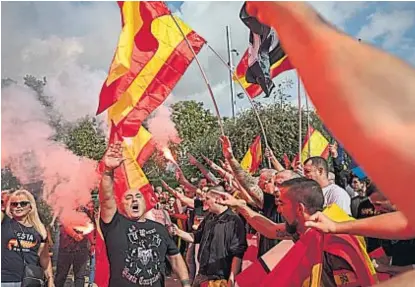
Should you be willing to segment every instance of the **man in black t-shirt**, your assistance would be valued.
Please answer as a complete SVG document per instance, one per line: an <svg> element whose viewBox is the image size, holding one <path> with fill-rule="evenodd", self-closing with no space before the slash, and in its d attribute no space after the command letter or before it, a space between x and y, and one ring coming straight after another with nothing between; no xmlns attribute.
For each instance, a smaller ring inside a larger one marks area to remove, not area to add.
<svg viewBox="0 0 415 287"><path fill-rule="evenodd" d="M164 286L166 255L168 257L173 269L177 274L183 286L190 287L188 272L184 261L173 241L170 237L166 228L160 224L150 220L145 220L146 204L143 194L137 189L127 190L120 199L122 206L118 211L113 190L113 171L123 163L121 142L110 145L102 161L105 165L99 197L101 206L100 225L105 242L110 266L110 278L109 287L127 286L155 286L160 287Z"/></svg>

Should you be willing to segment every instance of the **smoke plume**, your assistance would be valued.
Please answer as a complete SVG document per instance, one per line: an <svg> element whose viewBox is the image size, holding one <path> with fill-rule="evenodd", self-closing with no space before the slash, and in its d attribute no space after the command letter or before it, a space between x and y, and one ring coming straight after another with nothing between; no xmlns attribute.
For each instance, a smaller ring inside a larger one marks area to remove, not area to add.
<svg viewBox="0 0 415 287"><path fill-rule="evenodd" d="M91 200L90 191L97 185L96 162L92 160L76 156L63 145L51 139L55 132L49 124L44 107L37 101L35 93L26 87L13 84L2 89L2 128L1 132L2 138L2 154L1 163L2 167L9 166L13 173L22 184L26 184L43 181L43 188L42 197L53 209L54 213L61 213L60 220L65 223L72 224L85 224L85 217L74 211L78 206L87 204Z"/></svg>
<svg viewBox="0 0 415 287"><path fill-rule="evenodd" d="M157 145L160 150L165 147L169 147L169 143L175 144L180 144L181 140L179 136L174 123L171 119L172 114L169 108L163 105L161 105L155 112L154 116L148 120L148 126L149 130L152 134L153 138Z"/></svg>

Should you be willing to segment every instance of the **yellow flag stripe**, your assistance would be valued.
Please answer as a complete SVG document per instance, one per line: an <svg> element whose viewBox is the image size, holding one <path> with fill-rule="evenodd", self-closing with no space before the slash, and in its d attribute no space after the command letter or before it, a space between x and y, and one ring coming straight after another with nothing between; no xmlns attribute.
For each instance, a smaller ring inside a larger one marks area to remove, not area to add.
<svg viewBox="0 0 415 287"><path fill-rule="evenodd" d="M309 157L308 153L309 147L310 145L310 157L315 156L321 156L324 151L327 147L329 143L327 139L317 130L314 130L307 142L304 145L301 156L302 160L304 161Z"/></svg>
<svg viewBox="0 0 415 287"><path fill-rule="evenodd" d="M124 1L122 8L122 12L124 21L124 25L121 32L113 62L112 62L106 84L108 86L117 79L121 77L129 71L131 64L131 59L134 43L135 42L130 40L133 39L143 25L143 21L140 12L140 2L136 2Z"/></svg>
<svg viewBox="0 0 415 287"><path fill-rule="evenodd" d="M241 166L245 171L249 172L250 166L251 168L252 160L252 155L249 149L248 151L245 155L240 164L241 164Z"/></svg>
<svg viewBox="0 0 415 287"><path fill-rule="evenodd" d="M109 116L114 119L115 124L118 124L136 105L156 75L158 73L175 49L184 39L170 15L166 15L153 20L151 29L152 33L159 43L159 47L155 54L139 74L127 90L113 106L109 108ZM177 17L175 18L178 22L185 35L187 35L193 30Z"/></svg>

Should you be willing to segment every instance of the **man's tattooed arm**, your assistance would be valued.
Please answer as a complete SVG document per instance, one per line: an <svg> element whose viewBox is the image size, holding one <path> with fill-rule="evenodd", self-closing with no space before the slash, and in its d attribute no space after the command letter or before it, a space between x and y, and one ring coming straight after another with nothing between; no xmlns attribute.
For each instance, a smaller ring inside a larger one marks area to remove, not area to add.
<svg viewBox="0 0 415 287"><path fill-rule="evenodd" d="M265 217L249 208L246 204L240 204L237 209L237 210L247 221L249 225L250 225L262 235L270 239L290 240L293 237L286 231L285 224L278 224Z"/></svg>
<svg viewBox="0 0 415 287"><path fill-rule="evenodd" d="M250 174L245 171L234 157L232 157L232 158L228 160L237 180L242 186L252 197L252 198L257 206L262 209L263 205L264 197L263 192L257 184L257 181Z"/></svg>

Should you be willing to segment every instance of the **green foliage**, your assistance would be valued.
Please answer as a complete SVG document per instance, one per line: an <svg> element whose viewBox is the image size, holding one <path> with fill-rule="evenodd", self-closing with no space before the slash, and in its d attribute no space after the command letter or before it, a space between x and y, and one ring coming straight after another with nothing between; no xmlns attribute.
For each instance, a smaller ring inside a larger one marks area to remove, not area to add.
<svg viewBox="0 0 415 287"><path fill-rule="evenodd" d="M191 101L177 103L172 106L173 112L173 120L183 142L176 148L177 160L185 175L189 179L200 173L196 168L189 164L187 157L187 151L192 154L203 164L202 154L218 163L218 160L223 158L219 139L220 133L216 117L200 103ZM298 153L299 147L298 135L299 131L298 118L298 108L288 105L283 105L279 102L267 105L255 104L266 132L268 143L277 158L282 161L283 154L286 153L292 159ZM230 138L235 156L238 160L242 159L256 136L261 135L263 148L265 148L265 142L257 119L252 108L239 114L235 119L224 119L225 134ZM162 176L173 181L171 176L166 173L163 168L157 168L157 156L153 156L146 165L145 172L151 170L150 177L155 181ZM310 112L310 125L319 130L330 140L329 134L325 130L316 113ZM302 110L302 140L305 136L307 131L307 113ZM264 157L262 166L267 168L268 162Z"/></svg>
<svg viewBox="0 0 415 287"><path fill-rule="evenodd" d="M101 160L106 148L105 135L95 117L87 116L74 122L66 122L63 118L59 111L55 108L53 100L44 93L44 88L47 83L46 78L38 79L31 75L24 76L24 84L35 92L36 98L43 107L46 114L49 120L48 123L54 130L56 134L50 139L62 143L77 156L83 156L95 160ZM6 167L1 170L2 179L1 184L3 189L16 189L20 187L19 181L12 173L10 169ZM43 223L46 225L50 223L52 219L52 212L49 206L42 199L38 199L38 210ZM13 79L2 79L2 88L6 87L12 84L17 84Z"/></svg>
<svg viewBox="0 0 415 287"><path fill-rule="evenodd" d="M18 179L15 177L10 169L11 168L6 167L1 169L1 190L16 190L20 187L20 183Z"/></svg>
<svg viewBox="0 0 415 287"><path fill-rule="evenodd" d="M37 202L37 207L39 216L42 222L45 226L48 226L52 221L53 217L53 213L51 208L44 200L38 199Z"/></svg>
<svg viewBox="0 0 415 287"><path fill-rule="evenodd" d="M66 145L68 149L72 151L75 155L80 156L84 156L96 160L100 160L102 157L106 149L106 145L104 133L95 118L87 116L70 125L62 140Z"/></svg>

